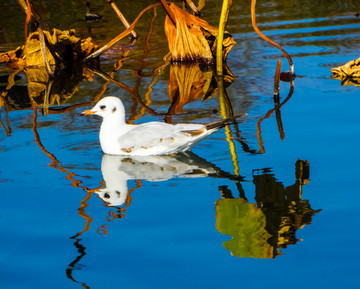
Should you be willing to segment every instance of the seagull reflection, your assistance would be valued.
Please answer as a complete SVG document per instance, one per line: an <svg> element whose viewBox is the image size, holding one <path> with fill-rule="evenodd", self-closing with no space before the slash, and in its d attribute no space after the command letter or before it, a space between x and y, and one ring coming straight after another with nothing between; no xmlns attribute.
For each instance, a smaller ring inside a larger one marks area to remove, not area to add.
<svg viewBox="0 0 360 289"><path fill-rule="evenodd" d="M204 177L212 175L227 175L227 173L222 171L211 163L190 152L178 154L171 156L128 156L110 155L104 154L102 159L101 168L106 187L95 191L103 201L104 201L110 206L120 206L127 202L128 194L130 191L128 188L128 180L134 180L161 181L168 180L175 177L186 177L193 178Z"/></svg>

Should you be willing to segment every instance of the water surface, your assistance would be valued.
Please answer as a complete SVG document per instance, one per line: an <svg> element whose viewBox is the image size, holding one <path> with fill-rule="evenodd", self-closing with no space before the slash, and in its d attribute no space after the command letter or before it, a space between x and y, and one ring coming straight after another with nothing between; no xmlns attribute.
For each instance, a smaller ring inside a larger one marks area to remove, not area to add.
<svg viewBox="0 0 360 289"><path fill-rule="evenodd" d="M276 288L282 285L294 288L357 288L357 266L359 233L358 156L357 152L360 132L358 108L360 104L358 86L341 86L341 81L332 79L330 69L358 57L359 29L358 7L355 1L257 1L257 24L264 34L281 44L293 58L297 77L294 82L293 92L280 110L283 133L279 132L273 97L274 76L277 58L282 60L283 70L288 70L287 61L278 50L260 39L251 27L250 4L234 3L227 28L237 43L228 56L228 67L236 77L226 88L235 114L247 113L237 125L218 131L193 149L191 154L143 159L103 156L98 140L98 130L101 120L95 117L79 118L78 113L90 107L89 103L105 88L104 95L116 95L124 101L129 122L138 123L154 120L178 122L202 122L220 119L218 93L203 101L199 97L179 108L171 118L164 117L171 109L168 86L173 67L168 65L159 74L155 73L168 49L163 29L164 13L160 8L145 15L138 25L139 39L130 49L121 69L113 72L117 55L109 54L100 57L101 69L115 79L138 91L138 96L158 114L152 114L134 99L133 95L97 75L90 81L82 80L72 97L50 107L48 114L42 114L38 107L35 123L33 109L27 95L27 79L24 72L20 72L14 88L9 92L9 109L1 108L0 153L0 226L2 231L0 253L1 288L223 288L227 287ZM58 29L75 28L80 37L89 37L89 28L83 19L87 7L80 3L64 1L45 1L42 8L46 23ZM4 1L0 5L0 49L6 51L23 44L25 15L15 2ZM101 43L108 41L123 29L110 7L100 1L92 1L92 9L103 16L102 20L91 25L91 33ZM206 1L202 18L217 27L221 1ZM130 22L150 1L141 1L136 5L124 0L121 8ZM291 83L281 82L280 91L281 103L290 93ZM8 77L13 71L1 64L0 76ZM145 41L153 20L153 28L148 48ZM84 105L71 109L65 109L78 104ZM3 92L7 81L0 85ZM120 42L129 45L128 38Z"/></svg>

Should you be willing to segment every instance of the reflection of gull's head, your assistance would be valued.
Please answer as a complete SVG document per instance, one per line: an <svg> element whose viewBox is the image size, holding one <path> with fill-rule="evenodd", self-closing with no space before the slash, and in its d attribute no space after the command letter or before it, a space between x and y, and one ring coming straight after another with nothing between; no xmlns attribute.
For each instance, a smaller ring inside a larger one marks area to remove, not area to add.
<svg viewBox="0 0 360 289"><path fill-rule="evenodd" d="M203 177L217 172L215 167L211 164L192 153L180 154L174 156L124 156L108 155L104 154L102 160L101 168L106 187L97 192L101 199L113 206L121 206L126 200L128 192L128 188L127 181L131 179L143 179L149 181L162 181L170 179L177 176L184 177Z"/></svg>
<svg viewBox="0 0 360 289"><path fill-rule="evenodd" d="M115 188L106 187L106 188L101 189L97 192L100 198L111 206L120 206L124 204L126 200L127 194L127 190L123 191L121 191Z"/></svg>
<svg viewBox="0 0 360 289"><path fill-rule="evenodd" d="M108 203L112 206L121 206L126 200L128 192L127 180L131 178L131 177L121 170L121 161L115 156L103 155L101 166L101 170L103 175L103 178L106 184L106 187L101 189L97 192L101 199Z"/></svg>

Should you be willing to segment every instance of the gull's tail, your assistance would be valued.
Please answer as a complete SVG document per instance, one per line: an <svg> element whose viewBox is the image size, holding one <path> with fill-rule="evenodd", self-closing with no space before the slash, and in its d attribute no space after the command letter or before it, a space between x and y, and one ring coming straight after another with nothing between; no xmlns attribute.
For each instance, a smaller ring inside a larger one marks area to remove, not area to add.
<svg viewBox="0 0 360 289"><path fill-rule="evenodd" d="M217 130L222 128L228 124L235 123L236 123L236 119L248 115L246 114L240 114L242 115L231 116L233 117L228 117L228 118L217 121L206 123L204 124L207 130Z"/></svg>

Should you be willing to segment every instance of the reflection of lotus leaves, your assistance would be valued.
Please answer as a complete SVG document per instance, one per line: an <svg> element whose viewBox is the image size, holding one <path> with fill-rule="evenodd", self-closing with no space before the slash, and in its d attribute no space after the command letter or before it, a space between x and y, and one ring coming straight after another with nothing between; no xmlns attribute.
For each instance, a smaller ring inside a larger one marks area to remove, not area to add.
<svg viewBox="0 0 360 289"><path fill-rule="evenodd" d="M265 216L260 209L254 204L248 203L246 200L238 198L230 198L228 199L221 199L216 201L216 229L221 233L232 237L234 238L223 243L224 247L234 255L238 257L269 258L273 258L273 247L268 244L267 241L271 235L265 230L266 220Z"/></svg>
<svg viewBox="0 0 360 289"><path fill-rule="evenodd" d="M80 38L74 36L75 32L74 30L67 30L63 31L56 29L54 29L51 34L49 31L43 31L45 37L47 41L52 47L54 51L58 56L63 54L67 46L71 45L75 46L80 40ZM29 35L27 39L26 44L24 48L24 54L26 57L26 67L45 67L41 52L40 46L39 33L35 32ZM46 57L50 65L56 65L55 60L52 54L49 49L45 49Z"/></svg>
<svg viewBox="0 0 360 289"><path fill-rule="evenodd" d="M172 65L170 68L170 75L168 85L168 90L170 99L172 103L171 105L170 112L173 113L180 112L183 106L188 103L206 94L209 88L213 74L213 71L201 71L199 64L194 64L192 65Z"/></svg>
<svg viewBox="0 0 360 289"><path fill-rule="evenodd" d="M360 86L360 78L359 80L360 74L360 57L359 59L353 60L341 66L334 68L331 69L331 71L334 75L332 77L333 79L337 79L341 80L342 87L343 86L351 85Z"/></svg>
<svg viewBox="0 0 360 289"><path fill-rule="evenodd" d="M91 42L91 38L81 39L75 36L75 30L68 30L62 31L55 28L51 33L48 31L43 31L47 41L56 55L61 58L63 62L53 81L46 70L40 47L39 33L35 32L29 35L26 42L23 53L26 57L26 65L25 70L28 82L28 87L29 97L33 99L37 105L51 105L55 104L59 105L65 102L78 90L78 85L82 78L83 67L80 62L80 58L92 52L97 46ZM46 58L50 65L52 70L55 70L56 61L53 55L47 47L45 50ZM46 100L44 97L47 91L49 95Z"/></svg>
<svg viewBox="0 0 360 289"><path fill-rule="evenodd" d="M116 206L122 205L127 198L128 190L127 180L142 179L149 181L162 181L170 179L177 176L184 177L203 177L216 172L210 163L192 153L185 154L179 154L175 156L117 156L104 154L102 160L101 169L106 186L106 188L101 189L97 192L102 199L111 205Z"/></svg>
<svg viewBox="0 0 360 289"><path fill-rule="evenodd" d="M356 86L360 86L360 77L356 77L340 75L334 75L330 77L333 79L337 79L341 81L341 85L345 87L345 86L349 86L353 85Z"/></svg>
<svg viewBox="0 0 360 289"><path fill-rule="evenodd" d="M81 73L76 75L69 75L64 78L64 75L55 78L53 82L51 81L47 72L44 67L42 68L28 68L25 70L28 82L28 89L29 97L34 100L37 105L59 105L64 103L76 93L78 89L78 85L81 79ZM47 89L50 94L46 100L45 99ZM76 73L77 69L74 70Z"/></svg>

